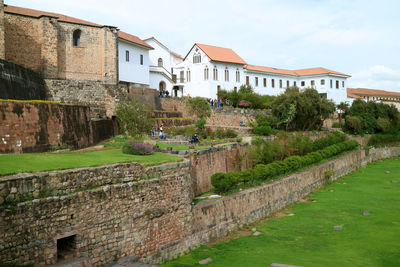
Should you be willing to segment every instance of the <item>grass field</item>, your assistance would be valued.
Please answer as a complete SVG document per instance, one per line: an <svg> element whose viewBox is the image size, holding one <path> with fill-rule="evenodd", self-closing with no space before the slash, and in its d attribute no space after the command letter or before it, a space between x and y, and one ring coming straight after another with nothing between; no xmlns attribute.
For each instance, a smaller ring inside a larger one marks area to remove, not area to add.
<svg viewBox="0 0 400 267"><path fill-rule="evenodd" d="M121 149L110 149L108 150L90 152L82 152L50 153L36 153L22 154L0 155L0 175L13 174L23 172L30 172L55 170L84 167L126 162L138 162L147 165L153 165L168 162L182 161L182 158L175 155L170 154L156 153L152 155L141 156L135 155L123 154Z"/></svg>
<svg viewBox="0 0 400 267"><path fill-rule="evenodd" d="M273 217L269 220L246 227L250 229L254 227L262 234L258 236L249 235L239 237L238 233L232 233L232 238L211 246L203 246L173 261L167 262L162 266L188 266L197 265L199 261L209 257L214 260L205 266L268 266L272 263L276 263L306 266L400 266L400 157L374 163L335 182L310 195L307 202L300 202L281 212L280 215L294 214L294 216ZM336 231L332 228L339 225L344 228L340 231ZM370 216L364 216L362 211L370 211Z"/></svg>

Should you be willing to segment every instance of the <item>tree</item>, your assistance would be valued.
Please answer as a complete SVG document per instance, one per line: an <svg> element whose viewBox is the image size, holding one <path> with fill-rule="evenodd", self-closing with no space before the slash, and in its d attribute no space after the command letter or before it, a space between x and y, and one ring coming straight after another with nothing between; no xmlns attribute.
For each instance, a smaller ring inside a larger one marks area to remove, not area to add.
<svg viewBox="0 0 400 267"><path fill-rule="evenodd" d="M197 118L202 119L211 115L211 110L210 106L205 99L204 99L200 97L193 97L195 98L191 98L187 99L185 106L190 116L191 115L195 115Z"/></svg>
<svg viewBox="0 0 400 267"><path fill-rule="evenodd" d="M137 102L133 100L129 103L121 103L117 106L116 111L116 116L119 122L121 131L122 133L126 133L131 136L139 136L150 132L150 131L153 126L153 118L152 120L150 109L146 106Z"/></svg>
<svg viewBox="0 0 400 267"><path fill-rule="evenodd" d="M337 107L340 111L339 116L339 124L342 124L342 114L349 108L349 104L344 102L339 102L341 103L337 105Z"/></svg>

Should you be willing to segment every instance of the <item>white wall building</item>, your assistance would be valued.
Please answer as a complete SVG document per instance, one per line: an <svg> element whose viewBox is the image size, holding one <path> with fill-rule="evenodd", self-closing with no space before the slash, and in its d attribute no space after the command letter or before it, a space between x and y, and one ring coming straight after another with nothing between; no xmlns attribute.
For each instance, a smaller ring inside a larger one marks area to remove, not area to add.
<svg viewBox="0 0 400 267"><path fill-rule="evenodd" d="M118 73L120 82L125 82L130 83L135 86L142 87L150 87L150 66L149 51L153 50L153 48L145 42L137 37L126 33L119 30L118 35Z"/></svg>
<svg viewBox="0 0 400 267"><path fill-rule="evenodd" d="M150 62L149 71L150 69L150 88L157 89L161 91L165 89L171 93L173 93L173 86L175 86L176 79L173 74L173 66L175 66L183 61L182 57L170 50L155 38L152 37L144 40L145 42L154 48L154 50L150 50L149 54ZM174 96L178 96L176 93ZM178 95L182 97L182 94Z"/></svg>
<svg viewBox="0 0 400 267"><path fill-rule="evenodd" d="M346 81L350 76L345 74L319 67L315 68L295 70L287 70L268 67L249 65L231 49L201 44L196 43L190 50L181 63L172 68L177 75L177 83L183 90L183 95L198 96L209 98L216 98L218 88L229 90L240 87L243 84L251 85L258 94L278 95L284 92L285 88L292 86L296 86L301 89L311 87L315 88L321 94L337 103L347 100L346 85Z"/></svg>

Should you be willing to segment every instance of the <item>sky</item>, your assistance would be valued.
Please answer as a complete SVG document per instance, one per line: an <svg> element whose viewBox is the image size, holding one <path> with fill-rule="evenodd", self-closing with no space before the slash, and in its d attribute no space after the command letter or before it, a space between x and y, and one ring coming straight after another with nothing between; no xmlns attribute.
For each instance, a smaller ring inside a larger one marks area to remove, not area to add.
<svg viewBox="0 0 400 267"><path fill-rule="evenodd" d="M400 92L400 0L217 0L204 0L200 1L186 0L122 0L118 1L100 0L4 0L5 4L59 13L105 25L117 26L119 29L144 39L153 36L173 51L184 56L195 43L200 43L231 48L249 64L288 69L296 69L316 67L323 67L351 75L347 87L358 87L396 91Z"/></svg>

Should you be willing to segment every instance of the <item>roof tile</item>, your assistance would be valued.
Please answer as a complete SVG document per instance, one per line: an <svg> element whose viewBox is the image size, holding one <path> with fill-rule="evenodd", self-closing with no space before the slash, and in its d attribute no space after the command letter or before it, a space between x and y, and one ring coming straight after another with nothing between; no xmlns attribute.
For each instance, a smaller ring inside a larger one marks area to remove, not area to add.
<svg viewBox="0 0 400 267"><path fill-rule="evenodd" d="M246 65L247 63L238 55L231 49L230 48L226 48L208 45L196 43L195 45L197 45L212 61L224 62L237 64Z"/></svg>
<svg viewBox="0 0 400 267"><path fill-rule="evenodd" d="M383 90L376 89L358 88L347 88L347 96L353 98L361 98L364 96L384 97L395 97L399 98L400 97L400 93L396 92L392 92Z"/></svg>

